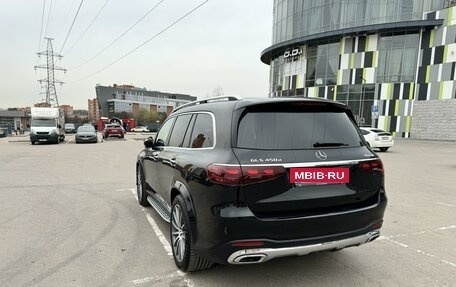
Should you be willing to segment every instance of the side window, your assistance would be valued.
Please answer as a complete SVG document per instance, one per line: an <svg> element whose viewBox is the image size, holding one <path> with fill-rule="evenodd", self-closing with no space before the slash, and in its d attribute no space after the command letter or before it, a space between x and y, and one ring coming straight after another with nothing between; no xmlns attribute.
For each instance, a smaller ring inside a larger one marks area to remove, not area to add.
<svg viewBox="0 0 456 287"><path fill-rule="evenodd" d="M197 118L196 118L190 142L191 144L191 148L200 148L213 147L214 143L214 137L212 117L208 114L198 114Z"/></svg>
<svg viewBox="0 0 456 287"><path fill-rule="evenodd" d="M175 123L170 137L168 146L179 147L183 146L182 145L183 140L192 115L188 115L178 116Z"/></svg>
<svg viewBox="0 0 456 287"><path fill-rule="evenodd" d="M164 146L166 145L169 134L175 118L170 118L172 119L167 120L161 127L156 139L155 144L157 146Z"/></svg>
<svg viewBox="0 0 456 287"><path fill-rule="evenodd" d="M189 148L191 145L190 139L192 134L194 123L196 119L197 115L195 114L194 114L191 120L185 135L185 137L183 142L182 147L187 148Z"/></svg>

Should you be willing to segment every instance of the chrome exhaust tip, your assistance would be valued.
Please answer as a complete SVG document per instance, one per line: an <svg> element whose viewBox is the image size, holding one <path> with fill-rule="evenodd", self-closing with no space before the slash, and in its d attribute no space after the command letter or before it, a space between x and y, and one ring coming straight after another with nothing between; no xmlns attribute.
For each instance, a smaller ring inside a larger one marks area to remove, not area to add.
<svg viewBox="0 0 456 287"><path fill-rule="evenodd" d="M365 243L368 243L373 241L379 237L380 236L380 232L378 231L374 231L370 233L368 238Z"/></svg>
<svg viewBox="0 0 456 287"><path fill-rule="evenodd" d="M252 264L261 263L267 260L267 255L265 254L251 254L247 255L244 255L236 257L232 262L232 264Z"/></svg>

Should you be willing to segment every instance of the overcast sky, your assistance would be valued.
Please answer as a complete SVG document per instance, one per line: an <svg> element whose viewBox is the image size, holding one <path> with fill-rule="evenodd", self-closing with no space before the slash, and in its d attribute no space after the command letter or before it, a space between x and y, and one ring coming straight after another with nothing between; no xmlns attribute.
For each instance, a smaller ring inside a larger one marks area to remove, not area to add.
<svg viewBox="0 0 456 287"><path fill-rule="evenodd" d="M59 104L68 104L80 109L87 109L87 99L95 97L95 85L131 84L151 90L189 94L201 98L211 94L215 88L221 87L224 93L244 96L267 97L270 67L260 61L260 52L271 45L272 25L272 0L210 0L195 12L137 50L108 68L94 75L98 71L104 68L158 33L205 0L164 0L143 20L111 47L91 61L86 62L117 38L155 6L161 0L110 0L85 35L76 43L107 0L84 0L61 54L63 58L55 64L66 69L66 73L56 71L55 78L65 82L64 86L56 85ZM45 36L53 38L54 53L60 52L81 0L2 0L0 12L0 32L3 36L0 49L0 108L32 106L46 97L36 80L47 76L44 70L34 70L33 66L46 64L45 57L37 58L38 47L42 51L46 50ZM44 2L46 3L41 40L40 35Z"/></svg>

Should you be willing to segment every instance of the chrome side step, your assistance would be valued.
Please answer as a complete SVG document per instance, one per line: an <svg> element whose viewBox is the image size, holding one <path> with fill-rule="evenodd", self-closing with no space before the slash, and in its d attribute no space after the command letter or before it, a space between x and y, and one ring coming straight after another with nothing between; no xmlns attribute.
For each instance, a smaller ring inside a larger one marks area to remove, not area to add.
<svg viewBox="0 0 456 287"><path fill-rule="evenodd" d="M169 223L170 223L171 210L165 207L155 196L151 195L150 194L147 198L147 200L160 216L164 220Z"/></svg>

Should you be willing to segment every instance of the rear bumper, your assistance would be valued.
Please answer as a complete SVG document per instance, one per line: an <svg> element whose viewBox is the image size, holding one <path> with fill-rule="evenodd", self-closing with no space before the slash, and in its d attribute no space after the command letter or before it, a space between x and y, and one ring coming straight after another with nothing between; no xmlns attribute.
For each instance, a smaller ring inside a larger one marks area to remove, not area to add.
<svg viewBox="0 0 456 287"><path fill-rule="evenodd" d="M275 258L289 256L300 256L309 254L314 252L339 250L344 248L361 245L372 241L380 236L380 230L374 230L362 235L334 241L329 241L316 244L300 246L276 248L261 248L240 250L233 253L229 256L227 260L229 264L249 264L262 263Z"/></svg>
<svg viewBox="0 0 456 287"><path fill-rule="evenodd" d="M362 209L330 214L296 218L276 218L260 219L247 212L245 207L230 211L227 217L213 217L211 221L199 221L196 227L195 247L201 256L221 264L243 264L235 262L237 258L242 255L249 255L261 253L261 260L251 263L260 263L278 257L293 255L303 255L313 252L327 250L337 250L347 247L360 245L371 241L370 236L376 237L383 222L383 217L387 202L386 193L380 192L378 204ZM252 247L244 243L249 241L260 242L259 246Z"/></svg>
<svg viewBox="0 0 456 287"><path fill-rule="evenodd" d="M373 148L388 147L392 147L394 145L394 141L389 141L385 142L379 141L374 141L370 143L371 147Z"/></svg>
<svg viewBox="0 0 456 287"><path fill-rule="evenodd" d="M75 141L78 143L89 142L93 143L98 141L98 139L95 135L95 137L75 137Z"/></svg>
<svg viewBox="0 0 456 287"><path fill-rule="evenodd" d="M116 133L106 133L104 136L105 138L110 137L114 137L123 138L124 136L124 134Z"/></svg>

